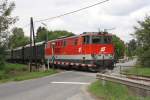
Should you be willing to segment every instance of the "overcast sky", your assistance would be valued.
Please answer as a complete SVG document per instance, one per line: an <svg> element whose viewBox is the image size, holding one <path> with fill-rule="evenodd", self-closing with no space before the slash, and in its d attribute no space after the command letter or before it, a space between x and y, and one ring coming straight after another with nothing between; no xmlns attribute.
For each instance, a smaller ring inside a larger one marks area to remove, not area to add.
<svg viewBox="0 0 150 100"><path fill-rule="evenodd" d="M50 20L43 22L47 25L49 30L66 30L72 32L76 34L80 34L84 32L98 31L98 27L102 30L111 28L115 28L114 30L108 31L110 32L117 35L118 36L126 42L133 38L129 35L134 32L133 26L137 25L137 20L143 20L146 14L150 16L150 0L110 0L107 2L102 4L82 11L63 17L54 20ZM55 16L81 8L90 5L91 5L104 0L14 0L16 5L16 7L13 13L13 16L17 16L19 17L19 21L17 22L15 26L19 27L23 27L26 35L29 35L29 28L28 24L31 16L35 19L33 20L38 20L47 18ZM42 23L37 23L35 24L36 28L41 25L42 27Z"/></svg>

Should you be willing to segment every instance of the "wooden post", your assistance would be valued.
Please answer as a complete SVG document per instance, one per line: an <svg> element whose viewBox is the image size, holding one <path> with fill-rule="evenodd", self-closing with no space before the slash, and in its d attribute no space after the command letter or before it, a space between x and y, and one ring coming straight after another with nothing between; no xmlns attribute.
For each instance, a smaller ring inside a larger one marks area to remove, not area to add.
<svg viewBox="0 0 150 100"><path fill-rule="evenodd" d="M32 65L31 67L32 60L31 56L32 58L32 26L31 22L32 20L30 18L30 51L29 55L30 53L29 60L29 70L31 73L32 69Z"/></svg>
<svg viewBox="0 0 150 100"><path fill-rule="evenodd" d="M34 55L36 67L37 70L37 52L35 42L35 37L34 28L33 19L31 16L30 21L30 50L29 63L30 73L32 70L32 63L33 59L32 59ZM34 45L33 46L33 48L32 46L32 41ZM34 53L33 55L33 51L34 50L35 55ZM32 48L34 49L32 51Z"/></svg>

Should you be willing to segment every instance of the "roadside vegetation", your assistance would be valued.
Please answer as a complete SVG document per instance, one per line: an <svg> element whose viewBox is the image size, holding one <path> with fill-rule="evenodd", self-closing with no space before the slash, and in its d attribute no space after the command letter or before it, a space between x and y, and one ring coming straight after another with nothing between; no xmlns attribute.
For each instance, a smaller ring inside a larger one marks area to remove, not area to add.
<svg viewBox="0 0 150 100"><path fill-rule="evenodd" d="M150 68L148 67L142 67L137 66L133 67L129 69L123 71L122 73L127 74L135 75L144 76L150 77Z"/></svg>
<svg viewBox="0 0 150 100"><path fill-rule="evenodd" d="M104 86L102 83L103 82L99 80L95 82L90 85L88 89L91 94L95 96L97 96L95 97L99 100L150 100L150 97L145 97L135 96L125 85L117 84L119 83L114 83L106 81Z"/></svg>
<svg viewBox="0 0 150 100"><path fill-rule="evenodd" d="M130 74L137 75L146 76L150 77L150 37L149 39L150 35L150 16L146 16L144 20L136 22L138 23L138 25L134 27L135 31L133 34L130 34L135 38L131 40L130 39L129 43L126 44L126 56L130 57L131 59L134 56L138 57L137 58L137 65L134 65L136 66L130 69L125 70L122 72L126 74Z"/></svg>
<svg viewBox="0 0 150 100"><path fill-rule="evenodd" d="M131 35L135 38L131 40L126 46L127 47L126 50L127 56L131 57L132 56L137 56L138 58L138 63L140 66L150 68L150 37L149 39L150 35L150 27L149 29L150 23L150 16L146 16L144 20L136 22L138 23L138 25L134 27L135 31L135 32Z"/></svg>
<svg viewBox="0 0 150 100"><path fill-rule="evenodd" d="M45 71L39 71L33 72L29 72L26 65L20 64L14 64L6 63L4 69L0 70L0 83L3 82L14 81L18 81L30 79L37 78L50 75L56 73L57 73L57 71L52 69Z"/></svg>

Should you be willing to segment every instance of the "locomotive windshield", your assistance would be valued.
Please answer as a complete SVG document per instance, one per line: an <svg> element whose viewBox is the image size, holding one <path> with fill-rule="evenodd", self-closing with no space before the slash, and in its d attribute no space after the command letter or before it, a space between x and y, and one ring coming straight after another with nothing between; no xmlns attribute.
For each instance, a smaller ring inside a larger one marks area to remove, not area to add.
<svg viewBox="0 0 150 100"><path fill-rule="evenodd" d="M92 36L92 43L95 44L107 44L112 43L112 37L110 36Z"/></svg>

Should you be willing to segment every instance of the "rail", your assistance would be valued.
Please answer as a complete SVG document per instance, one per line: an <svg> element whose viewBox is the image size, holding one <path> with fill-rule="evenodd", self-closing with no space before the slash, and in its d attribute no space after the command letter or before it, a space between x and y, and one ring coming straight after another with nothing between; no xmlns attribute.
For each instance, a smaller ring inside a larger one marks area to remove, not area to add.
<svg viewBox="0 0 150 100"><path fill-rule="evenodd" d="M149 91L150 91L150 82L148 82L141 80L130 79L126 77L122 77L116 76L109 74L99 74L101 73L97 74L97 79L99 79L113 82L120 83L124 85L125 85L137 88L142 89Z"/></svg>

